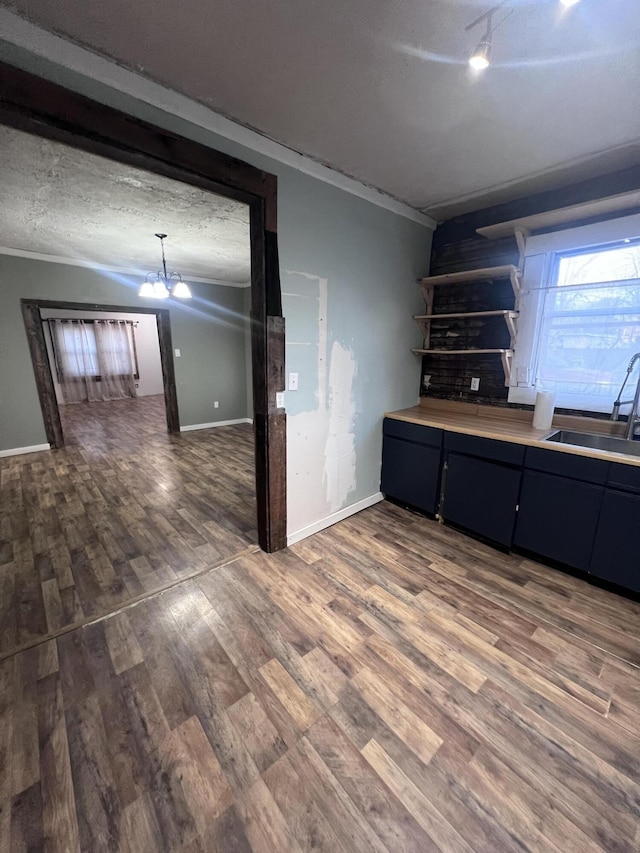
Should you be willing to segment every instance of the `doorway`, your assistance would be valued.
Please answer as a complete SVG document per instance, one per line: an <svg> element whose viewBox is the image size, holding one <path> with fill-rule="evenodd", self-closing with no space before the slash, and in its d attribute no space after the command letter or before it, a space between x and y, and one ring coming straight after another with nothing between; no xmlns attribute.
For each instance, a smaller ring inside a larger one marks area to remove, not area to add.
<svg viewBox="0 0 640 853"><path fill-rule="evenodd" d="M127 316L153 317L157 325L158 354L163 394L167 431L171 433L180 433L180 426L172 348L170 314L167 309L132 306L119 306L32 299L21 299L21 305L38 394L49 441L52 447L59 449L65 446L65 437L60 409L60 392L56 382L57 367L54 341L52 335L46 328L47 321L63 315L72 323L74 311L79 317L92 321L95 314L110 317L114 315ZM132 337L132 346L134 377L140 375L134 371L139 369L134 331Z"/></svg>
<svg viewBox="0 0 640 853"><path fill-rule="evenodd" d="M277 222L277 178L255 167L143 122L16 68L0 63L3 80L3 97L0 106L0 123L66 144L246 203L250 211L251 257L251 314L253 406L256 473L257 525L260 548L269 552L286 547L286 417L283 409L276 406L276 394L284 389L284 335L278 261ZM38 385L43 388L52 383L35 316L38 306L23 304ZM55 446L58 439L55 414L52 410L45 413L45 427L49 443ZM171 428L178 429L177 405L166 415ZM168 324L160 333L168 336L166 350L171 353L170 330ZM163 366L169 374L173 367L171 358Z"/></svg>

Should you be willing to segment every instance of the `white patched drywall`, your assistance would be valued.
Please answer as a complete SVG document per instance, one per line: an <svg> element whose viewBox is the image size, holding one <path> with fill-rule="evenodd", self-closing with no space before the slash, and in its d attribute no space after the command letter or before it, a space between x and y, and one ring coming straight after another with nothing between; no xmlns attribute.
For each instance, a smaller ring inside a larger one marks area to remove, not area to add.
<svg viewBox="0 0 640 853"><path fill-rule="evenodd" d="M341 509L356 486L355 404L353 394L356 365L352 351L335 340L329 349L328 333L328 279L297 271L283 271L286 275L286 290L283 294L284 313L290 319L295 336L287 340L287 363L300 371L303 383L300 391L286 393L288 416L287 470L288 474L288 527L290 531L297 531Z"/></svg>

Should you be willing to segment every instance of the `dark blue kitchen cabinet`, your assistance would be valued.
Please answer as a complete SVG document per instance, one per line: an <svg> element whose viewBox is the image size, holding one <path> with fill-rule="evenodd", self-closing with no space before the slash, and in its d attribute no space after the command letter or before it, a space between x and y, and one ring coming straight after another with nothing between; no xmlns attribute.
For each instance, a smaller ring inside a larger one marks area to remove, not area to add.
<svg viewBox="0 0 640 853"><path fill-rule="evenodd" d="M434 515L438 507L442 450L442 430L385 418L384 427L381 491L388 497Z"/></svg>
<svg viewBox="0 0 640 853"><path fill-rule="evenodd" d="M640 591L640 538L638 531L640 520L640 495L606 489L596 532L590 570L593 575L639 593ZM629 477L633 469L629 469Z"/></svg>
<svg viewBox="0 0 640 853"><path fill-rule="evenodd" d="M584 571L588 570L604 489L600 486L538 471L525 470L523 475L518 515L514 536L514 545L539 555ZM554 456L559 466L563 459L557 452Z"/></svg>
<svg viewBox="0 0 640 853"><path fill-rule="evenodd" d="M508 547L511 543L516 513L521 474L520 469L455 452L447 452L444 492L445 496L440 511L443 520L462 527L498 544Z"/></svg>

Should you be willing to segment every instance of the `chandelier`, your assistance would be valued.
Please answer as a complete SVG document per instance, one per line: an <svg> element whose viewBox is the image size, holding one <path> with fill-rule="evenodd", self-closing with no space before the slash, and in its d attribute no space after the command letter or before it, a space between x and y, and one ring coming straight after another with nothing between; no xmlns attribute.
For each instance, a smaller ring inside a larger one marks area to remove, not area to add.
<svg viewBox="0 0 640 853"><path fill-rule="evenodd" d="M183 281L182 276L176 272L167 273L167 268L164 247L164 240L168 235L156 232L155 236L160 239L162 258L162 269L154 273L148 273L139 290L139 297L164 299L170 296L181 299L190 299L192 295L187 283Z"/></svg>

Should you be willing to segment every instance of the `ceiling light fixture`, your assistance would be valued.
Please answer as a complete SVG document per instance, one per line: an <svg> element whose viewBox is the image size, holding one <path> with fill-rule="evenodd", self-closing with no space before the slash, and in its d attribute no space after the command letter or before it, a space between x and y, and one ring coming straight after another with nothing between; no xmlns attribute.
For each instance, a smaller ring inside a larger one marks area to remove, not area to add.
<svg viewBox="0 0 640 853"><path fill-rule="evenodd" d="M482 15L466 28L468 32L486 19L487 24L487 28L484 36L469 59L469 65L476 71L480 71L485 69L490 65L492 41L493 28L492 24L493 20L493 14L501 7L497 6Z"/></svg>
<svg viewBox="0 0 640 853"><path fill-rule="evenodd" d="M479 44L469 60L469 64L474 70L478 71L486 69L490 65L491 43L490 32Z"/></svg>
<svg viewBox="0 0 640 853"><path fill-rule="evenodd" d="M164 240L168 235L156 232L155 236L161 240L162 269L155 273L148 273L145 280L141 285L139 291L139 296L146 298L158 298L163 299L171 296L181 299L190 299L192 295L190 289L179 273L175 272L168 273L165 256Z"/></svg>
<svg viewBox="0 0 640 853"><path fill-rule="evenodd" d="M580 0L560 0L562 4L566 7L570 7L577 4Z"/></svg>

